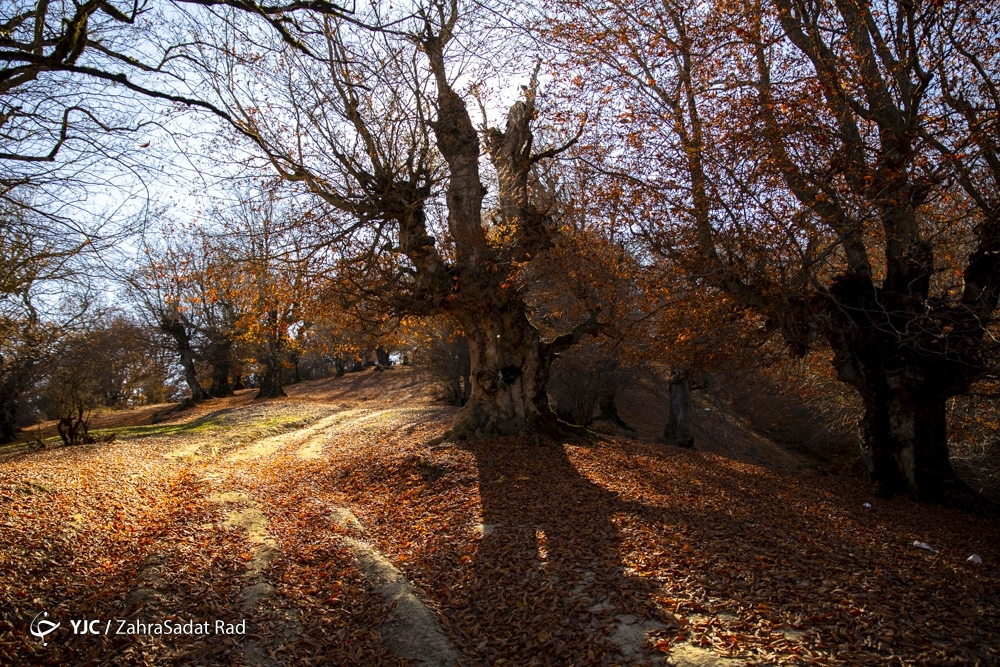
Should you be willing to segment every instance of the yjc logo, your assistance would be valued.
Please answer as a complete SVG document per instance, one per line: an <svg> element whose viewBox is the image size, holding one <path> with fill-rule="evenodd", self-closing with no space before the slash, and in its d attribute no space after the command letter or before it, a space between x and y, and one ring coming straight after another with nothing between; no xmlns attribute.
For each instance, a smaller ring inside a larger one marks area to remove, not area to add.
<svg viewBox="0 0 1000 667"><path fill-rule="evenodd" d="M58 622L54 623L45 619L49 616L47 612L39 612L32 621L29 628L30 632L33 636L39 637L42 641L42 645L46 647L45 637L49 634L57 629L62 624ZM39 621L39 616L44 617Z"/></svg>
<svg viewBox="0 0 1000 667"><path fill-rule="evenodd" d="M102 621L98 619L89 621L85 620L71 620L70 623L73 628L74 634L101 634L101 630L100 625ZM110 628L110 621L108 625Z"/></svg>

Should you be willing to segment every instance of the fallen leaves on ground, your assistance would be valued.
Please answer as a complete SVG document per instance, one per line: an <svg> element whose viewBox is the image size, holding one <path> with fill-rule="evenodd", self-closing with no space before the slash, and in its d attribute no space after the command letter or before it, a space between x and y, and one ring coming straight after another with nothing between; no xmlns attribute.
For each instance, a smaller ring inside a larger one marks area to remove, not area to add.
<svg viewBox="0 0 1000 667"><path fill-rule="evenodd" d="M800 476L637 440L609 437L605 442L539 442L523 436L428 448L423 444L446 429L452 412L422 397L403 399L406 375L400 369L334 383L268 406L235 404L211 434L194 429L120 436L114 443L48 450L0 462L0 661L18 664L245 664L251 644L277 663L301 665L404 665L384 647L382 633L391 612L357 568L341 537L348 535L371 543L403 572L436 614L467 665L591 665L653 662L683 643L754 664L1000 664L1000 530L994 521L899 498L879 501L863 481L844 477ZM304 461L297 440L251 460L229 460L226 448L194 447L203 454L185 461L163 455L224 434L232 448L262 437L261 418L297 427L348 406L359 416L320 433L321 456ZM247 617L249 637L73 636L67 619L127 617L236 620ZM227 506L211 499L224 492L239 492L264 514L281 555L261 572L276 593L249 612L240 611L254 548L238 530L223 527ZM65 623L44 646L26 631L31 618L41 609ZM626 623L653 631L639 646L622 644ZM361 520L363 531L337 524L338 508L348 508ZM929 543L938 554L912 547L915 540ZM972 552L983 556L983 566L965 562ZM145 585L155 596L135 596Z"/></svg>

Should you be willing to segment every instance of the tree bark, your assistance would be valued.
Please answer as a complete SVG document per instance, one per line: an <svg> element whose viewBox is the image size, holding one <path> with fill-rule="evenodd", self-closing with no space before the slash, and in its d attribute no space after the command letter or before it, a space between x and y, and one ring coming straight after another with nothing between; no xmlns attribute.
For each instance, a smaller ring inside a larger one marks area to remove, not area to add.
<svg viewBox="0 0 1000 667"><path fill-rule="evenodd" d="M911 386L901 390L881 391L865 398L865 413L862 424L861 453L870 477L879 484L879 495L888 496L898 492L909 492L921 499L960 501L969 494L966 485L958 479L949 460L946 421L946 397L924 393L914 394Z"/></svg>
<svg viewBox="0 0 1000 667"><path fill-rule="evenodd" d="M196 356L193 350L188 347L179 351L181 364L184 370L184 374L185 380L191 392L190 400L195 403L203 401L209 398L209 395L199 383L195 366Z"/></svg>
<svg viewBox="0 0 1000 667"><path fill-rule="evenodd" d="M521 312L496 312L488 310L477 315L471 313L459 318L469 344L471 366L471 397L455 417L453 437L484 437L513 434L525 430L551 430L557 420L549 407L545 388L549 373L550 359L545 358L538 332Z"/></svg>
<svg viewBox="0 0 1000 667"><path fill-rule="evenodd" d="M694 448L694 439L691 433L692 406L690 384L687 377L683 375L676 375L671 379L669 393L669 416L664 432L664 439L668 444L680 447L689 448Z"/></svg>
<svg viewBox="0 0 1000 667"><path fill-rule="evenodd" d="M179 356L184 373L185 380L191 392L190 401L194 403L200 402L209 398L209 394L203 388L198 381L195 363L197 356L190 342L190 336L184 324L178 319L164 317L160 322L160 330L172 337L175 342L175 349Z"/></svg>
<svg viewBox="0 0 1000 667"><path fill-rule="evenodd" d="M209 398L208 394L198 381L198 372L195 368L194 363L197 357L192 349L188 348L180 351L181 359L181 365L184 369L184 380L191 391L191 403L199 403Z"/></svg>
<svg viewBox="0 0 1000 667"><path fill-rule="evenodd" d="M0 376L0 444L11 442L15 438L17 431L16 420L20 387L20 374L19 369L13 369L13 372L6 372Z"/></svg>
<svg viewBox="0 0 1000 667"><path fill-rule="evenodd" d="M279 354L272 352L266 359L266 367L262 378L260 387L255 399L275 398L288 396L283 388L282 378L283 370L281 360Z"/></svg>
<svg viewBox="0 0 1000 667"><path fill-rule="evenodd" d="M599 414L594 421L602 420L610 422L620 427L630 431L636 431L621 418L618 412L616 398L616 392L612 389L601 394L598 401Z"/></svg>
<svg viewBox="0 0 1000 667"><path fill-rule="evenodd" d="M949 458L947 423L947 402L965 383L955 383L960 369L951 368L945 355L920 355L918 351L900 345L884 332L870 332L866 335L834 338L836 354L834 361L840 378L858 391L865 407L860 436L861 456L870 477L877 485L879 495L887 497L897 493L909 493L920 499L968 507L978 505L977 496L956 474Z"/></svg>
<svg viewBox="0 0 1000 667"><path fill-rule="evenodd" d="M583 336L596 334L599 326L595 315L569 333L560 336L550 343L542 342L536 328L528 321L523 303L516 296L506 308L481 308L479 312L467 311L457 316L469 342L471 393L468 401L456 416L450 439L510 435L526 430L544 433L552 437L560 437L571 429L571 425L560 422L550 407L545 389L552 364L558 353L579 341Z"/></svg>
<svg viewBox="0 0 1000 667"><path fill-rule="evenodd" d="M210 395L217 398L231 396L235 393L230 381L232 370L231 348L232 344L228 341L211 343L209 347L209 360L212 368L211 385L209 391Z"/></svg>

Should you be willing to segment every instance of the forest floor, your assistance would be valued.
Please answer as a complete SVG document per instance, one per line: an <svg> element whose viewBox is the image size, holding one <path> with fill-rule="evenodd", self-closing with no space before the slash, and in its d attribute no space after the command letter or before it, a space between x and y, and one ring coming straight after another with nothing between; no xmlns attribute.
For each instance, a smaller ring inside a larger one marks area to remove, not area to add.
<svg viewBox="0 0 1000 667"><path fill-rule="evenodd" d="M668 448L649 438L608 431L599 442L550 442L520 437L430 447L426 444L447 429L454 409L435 401L432 385L415 369L398 368L294 385L287 400L253 401L251 391L174 413L163 406L99 417L95 425L116 432L113 442L0 453L0 665L531 665L1000 664L1000 522L899 498L878 500L868 484L852 476L824 474L797 457L757 451L750 458ZM179 623L182 634L161 633ZM966 562L975 552L983 564Z"/></svg>

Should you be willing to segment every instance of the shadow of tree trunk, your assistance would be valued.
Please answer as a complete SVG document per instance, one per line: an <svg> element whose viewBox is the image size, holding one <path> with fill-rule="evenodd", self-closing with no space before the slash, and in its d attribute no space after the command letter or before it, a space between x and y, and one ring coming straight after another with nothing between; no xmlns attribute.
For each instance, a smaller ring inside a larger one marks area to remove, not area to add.
<svg viewBox="0 0 1000 667"><path fill-rule="evenodd" d="M616 522L618 515L641 513L642 507L623 502L619 497L585 478L570 462L562 445L548 442L535 446L525 438L463 444L476 458L479 471L483 536L458 604L491 627L491 634L475 635L476 626L461 631L485 664L492 664L501 657L522 665L568 665L590 660L644 661L641 651L647 631L664 627L656 623L650 583L632 574L622 560L621 539ZM580 645L588 646L581 656ZM498 442L510 443L498 449Z"/></svg>

